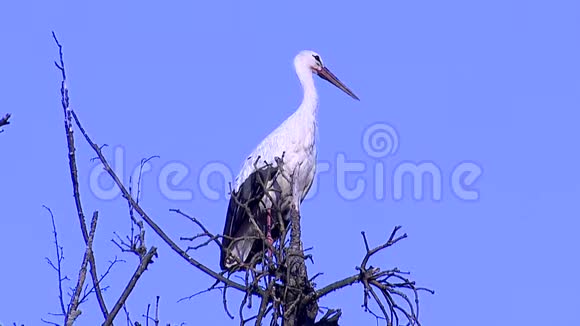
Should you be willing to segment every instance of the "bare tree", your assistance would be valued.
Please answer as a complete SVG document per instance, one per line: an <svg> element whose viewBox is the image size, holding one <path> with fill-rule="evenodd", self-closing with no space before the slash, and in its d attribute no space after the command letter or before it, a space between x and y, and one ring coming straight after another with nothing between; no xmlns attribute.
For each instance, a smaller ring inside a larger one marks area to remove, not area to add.
<svg viewBox="0 0 580 326"><path fill-rule="evenodd" d="M229 272L213 270L189 254L203 247L214 245L219 250L227 250L221 246L224 236L211 231L198 219L176 209L169 210L187 219L199 230L198 234L173 240L139 204L140 176L137 185L137 195L133 195L131 185L126 187L111 167L100 146L92 140L82 125L77 113L70 107L62 47L53 32L54 39L59 49L59 60L55 63L62 76L60 92L68 150L69 166L80 228L86 248L80 267L75 289L68 305L64 305L62 287L59 296L62 313L66 325L72 325L80 313L79 305L84 301L83 288L88 268L92 284L88 293L94 293L103 315L103 325L111 325L122 308L125 312L127 323L132 324L125 304L140 278L157 255L157 248L145 246L145 231L146 225L187 263L214 279L213 284L193 296L212 291L221 291L224 312L234 320L228 301L228 291L237 291L243 294L242 300L235 304L240 325L250 324L291 325L337 325L342 313L340 309L328 309L320 319L316 320L321 311L318 300L354 283L362 286L362 305L364 309L388 325L419 325L419 292L431 290L419 287L403 272L396 268L383 269L369 265L373 256L406 238L406 234L399 235L400 226L395 227L384 243L372 248L369 244L363 231L362 238L366 251L355 274L319 288L312 282L319 274L309 278L306 263L311 257L304 249L302 244L300 214L296 207L291 208L289 224L275 207L271 210L278 213L274 222L280 231L280 238L272 244L266 241L265 233L259 228L248 202L262 199L252 198L244 202L234 196L237 205L244 209L259 233L257 237L264 245L263 250L253 256L249 263L238 262L241 269ZM102 295L101 282L103 277L98 277L93 248L93 241L99 213L94 211L90 226L87 227L80 195L75 154L75 130L79 131L123 196L127 200L131 222L130 236L122 237L115 233L114 243L124 252L137 255L139 264L123 292L109 311ZM254 185L260 187L269 195L269 179L281 175L292 182L294 175L283 175L284 156L257 169ZM59 284L66 280L61 271L62 249L58 243L52 214L57 259L48 263L58 272ZM146 320L159 323L159 316L149 317L149 306ZM275 205L280 205L280 201L267 198ZM187 244L187 248L179 245L177 241ZM141 161L141 168L146 161L150 159ZM228 239L235 242L241 239Z"/></svg>

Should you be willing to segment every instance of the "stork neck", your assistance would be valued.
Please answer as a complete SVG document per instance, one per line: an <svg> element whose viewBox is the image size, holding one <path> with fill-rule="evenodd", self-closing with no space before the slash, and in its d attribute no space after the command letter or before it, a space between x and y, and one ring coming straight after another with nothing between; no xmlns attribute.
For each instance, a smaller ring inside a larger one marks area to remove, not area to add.
<svg viewBox="0 0 580 326"><path fill-rule="evenodd" d="M303 90L303 100L300 106L299 111L310 112L314 118L317 114L318 104L318 97L313 78L313 74L310 68L302 67L299 69L297 69L297 74L301 83Z"/></svg>

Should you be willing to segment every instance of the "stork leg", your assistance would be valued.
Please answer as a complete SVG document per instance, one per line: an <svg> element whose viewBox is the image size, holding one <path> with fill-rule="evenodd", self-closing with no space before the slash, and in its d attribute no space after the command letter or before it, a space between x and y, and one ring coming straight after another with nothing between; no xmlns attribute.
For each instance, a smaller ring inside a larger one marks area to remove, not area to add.
<svg viewBox="0 0 580 326"><path fill-rule="evenodd" d="M266 239L269 245L267 251L270 258L272 257L272 253L271 249L270 249L274 242L271 234L272 224L271 210L269 207L267 210L266 230Z"/></svg>

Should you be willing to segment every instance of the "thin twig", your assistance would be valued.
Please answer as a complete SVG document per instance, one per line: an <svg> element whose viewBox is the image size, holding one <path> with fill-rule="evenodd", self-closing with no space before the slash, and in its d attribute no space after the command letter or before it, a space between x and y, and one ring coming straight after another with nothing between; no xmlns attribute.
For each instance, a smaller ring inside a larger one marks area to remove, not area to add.
<svg viewBox="0 0 580 326"><path fill-rule="evenodd" d="M126 316L127 326L132 326L132 324L133 324L131 320L130 315L126 307L126 305L123 305L123 309L125 313Z"/></svg>
<svg viewBox="0 0 580 326"><path fill-rule="evenodd" d="M216 236L211 236L211 232L198 220L196 218L192 217L178 209L170 209L170 211L185 217L200 227L204 233L205 234L210 235L210 239L215 242L217 246L221 249L222 248L222 244L221 243L218 239L220 237Z"/></svg>
<svg viewBox="0 0 580 326"><path fill-rule="evenodd" d="M63 247L59 246L56 226L54 216L50 208L43 206L49 213L51 217L53 232L56 255L57 259L56 261L56 265L47 257L46 259L50 266L57 272L59 281L59 301L61 309L62 316L66 316L67 313L64 302L63 293L62 283L64 280L68 280L68 277L62 277L62 269L61 264L64 258L63 255Z"/></svg>
<svg viewBox="0 0 580 326"><path fill-rule="evenodd" d="M99 286L102 282L108 275L111 271L114 265L118 263L125 263L126 261L121 259L117 259L116 255L113 261L109 261L109 265L106 271L99 278L97 283ZM85 295L81 300L81 302L86 300L87 298L95 289L94 284L93 286ZM100 289L104 291L107 287Z"/></svg>
<svg viewBox="0 0 580 326"><path fill-rule="evenodd" d="M57 326L61 326L61 325L55 322L49 321L42 318L41 317L41 321L47 324Z"/></svg>
<svg viewBox="0 0 580 326"><path fill-rule="evenodd" d="M204 290L201 290L189 296L181 298L176 302L179 303L186 300L190 300L197 296L201 294L210 292L214 290L220 290L224 288L216 286L221 283L220 282L219 280L216 280L211 286Z"/></svg>
<svg viewBox="0 0 580 326"><path fill-rule="evenodd" d="M155 321L155 326L158 326L159 324L159 304L160 296L156 296L155 313L155 318L154 323Z"/></svg>

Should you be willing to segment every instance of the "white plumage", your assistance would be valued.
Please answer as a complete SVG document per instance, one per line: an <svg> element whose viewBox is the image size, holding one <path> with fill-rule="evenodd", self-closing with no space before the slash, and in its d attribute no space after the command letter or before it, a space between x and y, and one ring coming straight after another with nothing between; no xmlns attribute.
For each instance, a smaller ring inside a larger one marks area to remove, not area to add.
<svg viewBox="0 0 580 326"><path fill-rule="evenodd" d="M234 195L242 203L257 193L255 178L256 168L260 169L268 164L275 167L277 158L283 158L283 165L282 174L286 176L293 176L292 185L279 173L275 180L278 191L270 191L270 195L276 200L283 199L293 199L294 203L286 200L278 204L282 211L283 217L288 212L291 204L295 204L298 210L300 204L307 194L314 179L316 168L316 145L318 98L313 78L313 73L332 83L357 100L356 95L345 86L323 65L319 55L312 51L302 51L294 58L294 64L297 75L302 85L304 96L301 104L297 110L277 128L267 136L245 160L239 173L234 182L232 196L228 208L224 230L223 249L221 254L220 263L222 269L231 269L235 266L243 268L239 262L248 262L252 251L258 251L255 248L259 232L249 220L247 212L239 207L233 197ZM266 227L265 233L270 234L271 228L269 210L273 204L267 200L262 200L262 204L256 205L254 219L260 227Z"/></svg>

